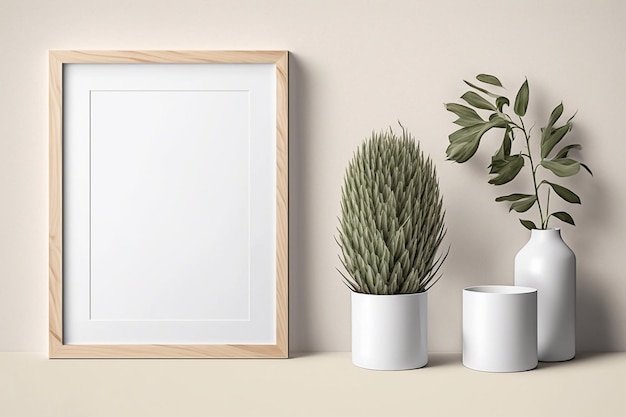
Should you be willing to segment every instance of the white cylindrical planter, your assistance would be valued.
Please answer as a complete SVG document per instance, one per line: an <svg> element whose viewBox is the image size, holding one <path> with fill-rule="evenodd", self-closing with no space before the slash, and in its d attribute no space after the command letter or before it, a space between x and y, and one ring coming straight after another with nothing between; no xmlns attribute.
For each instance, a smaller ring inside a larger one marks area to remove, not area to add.
<svg viewBox="0 0 626 417"><path fill-rule="evenodd" d="M427 324L427 293L387 295L375 295L352 292L352 361L354 365L365 368L379 370L398 370L419 368L425 366L428 361Z"/></svg>
<svg viewBox="0 0 626 417"><path fill-rule="evenodd" d="M518 252L515 258L515 285L531 287L538 289L538 356L540 361L563 361L571 359L575 356L576 257L572 250L566 245L561 236L560 229L537 230L533 228L529 242Z"/></svg>
<svg viewBox="0 0 626 417"><path fill-rule="evenodd" d="M497 372L513 372L529 370L535 368L538 362L537 351L537 291L533 288L510 286L489 285L465 288L463 292L463 363L466 367L480 371Z"/></svg>

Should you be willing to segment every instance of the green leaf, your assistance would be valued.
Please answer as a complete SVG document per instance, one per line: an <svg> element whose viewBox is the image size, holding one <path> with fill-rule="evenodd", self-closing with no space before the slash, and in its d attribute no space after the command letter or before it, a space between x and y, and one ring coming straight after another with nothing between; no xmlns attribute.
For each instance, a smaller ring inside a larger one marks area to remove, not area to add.
<svg viewBox="0 0 626 417"><path fill-rule="evenodd" d="M526 199L522 199L512 203L510 207L509 211L514 210L517 212L524 212L528 210L534 205L538 198L534 195L532 195Z"/></svg>
<svg viewBox="0 0 626 417"><path fill-rule="evenodd" d="M464 127L452 133L449 137L450 144L446 151L449 160L452 160L461 163L465 162L473 156L478 148L482 136L490 129L496 127L503 127L502 120L494 120L492 121L486 122L470 126Z"/></svg>
<svg viewBox="0 0 626 417"><path fill-rule="evenodd" d="M480 141L481 134L468 131L464 132L462 131L469 128L468 127L459 130L450 135L450 143L446 151L448 159L459 163L463 163L470 159L477 151ZM476 126L470 126L472 128Z"/></svg>
<svg viewBox="0 0 626 417"><path fill-rule="evenodd" d="M541 129L541 142L542 146L554 132L553 126L560 117L563 111L563 106L561 102L552 112L547 123L546 127ZM569 120L566 124L569 124Z"/></svg>
<svg viewBox="0 0 626 417"><path fill-rule="evenodd" d="M510 201L516 201L527 198L531 197L533 196L529 194L525 194L513 193L515 194L511 194L504 196L498 197L494 200L497 202Z"/></svg>
<svg viewBox="0 0 626 417"><path fill-rule="evenodd" d="M505 97L501 96L500 96L496 98L496 106L498 110L498 111L502 112L505 105L508 106L510 105L509 99Z"/></svg>
<svg viewBox="0 0 626 417"><path fill-rule="evenodd" d="M507 159L510 155L511 150L511 146L510 131L507 129L504 134L503 141L500 147L497 152L493 155L491 159L491 163L489 166L490 169L489 174L496 174L500 172L501 168L507 164Z"/></svg>
<svg viewBox="0 0 626 417"><path fill-rule="evenodd" d="M556 212L551 214L550 216L553 216L564 222L568 223L575 226L575 224L573 218L567 213L563 211L559 211L561 212Z"/></svg>
<svg viewBox="0 0 626 417"><path fill-rule="evenodd" d="M540 163L543 167L548 169L556 175L560 177L566 177L574 175L580 170L580 163L572 159L568 158L557 158L559 159L547 160L542 160Z"/></svg>
<svg viewBox="0 0 626 417"><path fill-rule="evenodd" d="M560 149L557 153L555 157L555 159L566 158L568 155L569 151L573 149L580 150L582 149L582 146L578 144L571 144L573 145L568 145Z"/></svg>
<svg viewBox="0 0 626 417"><path fill-rule="evenodd" d="M502 87L502 85L498 78L492 75L484 74L480 74L476 76L476 79L482 82L500 87Z"/></svg>
<svg viewBox="0 0 626 417"><path fill-rule="evenodd" d="M550 185L557 195L558 195L567 202L575 204L580 204L581 202L579 196L572 191L567 188L557 184L546 181L542 181Z"/></svg>
<svg viewBox="0 0 626 417"><path fill-rule="evenodd" d="M495 156L502 158L504 158L510 156L511 150L512 141L510 135L510 131L508 128L505 132L502 143L498 151Z"/></svg>
<svg viewBox="0 0 626 417"><path fill-rule="evenodd" d="M445 104L446 109L451 112L457 115L458 119L454 123L465 127L474 125L478 123L483 123L484 121L478 114L475 110L463 105L455 103Z"/></svg>
<svg viewBox="0 0 626 417"><path fill-rule="evenodd" d="M541 157L546 158L550 153L553 149L563 138L571 129L571 124L567 124L555 129L551 129L551 131L549 134L545 135L547 128L544 131L542 135L541 146Z"/></svg>
<svg viewBox="0 0 626 417"><path fill-rule="evenodd" d="M490 171L489 169L489 174L499 174L502 169L502 168L506 166L508 162L506 158L502 157L502 158L494 156L492 156L492 161L490 165L489 164Z"/></svg>
<svg viewBox="0 0 626 417"><path fill-rule="evenodd" d="M489 91L465 80L464 81L468 86L477 90L493 98L496 98L500 96Z"/></svg>
<svg viewBox="0 0 626 417"><path fill-rule="evenodd" d="M536 225L532 221L528 220L519 219L520 223L526 228L527 228L528 230L537 229Z"/></svg>
<svg viewBox="0 0 626 417"><path fill-rule="evenodd" d="M517 115L521 117L525 115L527 110L529 99L529 89L528 80L525 81L520 88L516 96L514 106L514 110Z"/></svg>
<svg viewBox="0 0 626 417"><path fill-rule="evenodd" d="M576 111L567 121L566 123L570 123L575 117L578 111Z"/></svg>
<svg viewBox="0 0 626 417"><path fill-rule="evenodd" d="M547 127L551 128L556 122L559 119L563 112L563 105L561 102L552 112L549 119Z"/></svg>
<svg viewBox="0 0 626 417"><path fill-rule="evenodd" d="M524 161L522 155L512 155L514 156L507 157L502 165L498 167L497 175L488 181L491 184L496 185L500 185L505 184L513 180L517 175L520 171L524 165Z"/></svg>
<svg viewBox="0 0 626 417"><path fill-rule="evenodd" d="M493 112L489 117L489 123L490 123L495 127L503 128L507 128L509 127L509 123L507 120L500 116L500 114L496 112Z"/></svg>
<svg viewBox="0 0 626 417"><path fill-rule="evenodd" d="M460 97L462 99L472 106L480 109L491 110L496 111L496 107L491 103L481 96L474 92L469 91L464 94Z"/></svg>
<svg viewBox="0 0 626 417"><path fill-rule="evenodd" d="M490 122L486 122L462 128L449 135L449 140L451 143L460 142L469 142L471 137L476 136L483 134L490 126Z"/></svg>

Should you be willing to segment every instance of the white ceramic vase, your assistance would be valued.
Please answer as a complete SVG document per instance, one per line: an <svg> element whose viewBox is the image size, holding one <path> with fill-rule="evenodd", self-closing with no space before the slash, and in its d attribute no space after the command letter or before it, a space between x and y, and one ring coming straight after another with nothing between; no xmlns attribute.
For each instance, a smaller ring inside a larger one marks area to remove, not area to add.
<svg viewBox="0 0 626 417"><path fill-rule="evenodd" d="M513 372L530 370L537 366L537 289L514 286L489 285L465 288L463 292L463 365L471 369L490 372Z"/></svg>
<svg viewBox="0 0 626 417"><path fill-rule="evenodd" d="M378 370L399 370L420 368L426 365L428 361L427 322L427 293L388 295L375 295L352 292L352 361L354 365L364 368Z"/></svg>
<svg viewBox="0 0 626 417"><path fill-rule="evenodd" d="M515 258L515 285L536 288L538 292L538 355L539 361L563 361L571 359L575 356L575 316L576 294L576 258L573 252L562 239L560 229L537 230L533 228L529 242L518 252Z"/></svg>

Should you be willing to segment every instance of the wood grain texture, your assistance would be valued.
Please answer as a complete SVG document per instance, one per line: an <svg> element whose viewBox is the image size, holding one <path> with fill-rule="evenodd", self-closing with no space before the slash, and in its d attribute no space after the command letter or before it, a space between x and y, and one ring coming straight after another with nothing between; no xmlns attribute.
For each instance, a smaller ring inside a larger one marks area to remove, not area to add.
<svg viewBox="0 0 626 417"><path fill-rule="evenodd" d="M277 299L277 333L276 337L277 345L283 349L284 355L288 356L288 219L288 99L288 63L289 57L286 51L276 64L277 86L276 110L277 118L276 128L277 132L276 171L277 178L276 203L277 207L276 232L276 245L277 257L276 261Z"/></svg>
<svg viewBox="0 0 626 417"><path fill-rule="evenodd" d="M288 63L289 55L286 51L49 51L49 256L49 357L54 358L287 358L289 354L288 345ZM68 345L63 342L63 222L63 65L73 63L207 63L276 64L276 156L276 216L276 343L267 345Z"/></svg>
<svg viewBox="0 0 626 417"><path fill-rule="evenodd" d="M86 50L76 51L50 51L61 63L235 63L250 64L259 63L276 64L285 59L287 52L283 51L195 51L191 50L163 51L144 50L124 51L90 51Z"/></svg>
<svg viewBox="0 0 626 417"><path fill-rule="evenodd" d="M62 296L63 292L62 273L62 209L62 112L62 62L56 54L50 52L49 57L49 138L49 353L52 357L62 345L62 310Z"/></svg>
<svg viewBox="0 0 626 417"><path fill-rule="evenodd" d="M160 358L280 358L286 358L282 348L276 345L165 345L153 344L155 345L60 345L54 352L53 358Z"/></svg>

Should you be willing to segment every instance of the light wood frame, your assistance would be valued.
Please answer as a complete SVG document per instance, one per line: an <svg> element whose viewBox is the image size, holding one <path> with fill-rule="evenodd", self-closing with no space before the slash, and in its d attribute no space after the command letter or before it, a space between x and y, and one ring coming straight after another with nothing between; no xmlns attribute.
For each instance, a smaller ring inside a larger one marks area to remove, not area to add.
<svg viewBox="0 0 626 417"><path fill-rule="evenodd" d="M49 51L50 84L49 89L49 252L49 357L54 358L197 358L226 357L246 358L257 357L280 358L288 357L288 51ZM74 63L92 64L113 63L151 64L164 63L211 63L274 64L276 69L276 261L276 321L275 344L250 345L242 344L217 344L201 345L177 344L159 345L155 344L135 345L78 345L64 344L63 333L63 159L63 65Z"/></svg>

